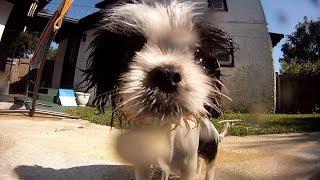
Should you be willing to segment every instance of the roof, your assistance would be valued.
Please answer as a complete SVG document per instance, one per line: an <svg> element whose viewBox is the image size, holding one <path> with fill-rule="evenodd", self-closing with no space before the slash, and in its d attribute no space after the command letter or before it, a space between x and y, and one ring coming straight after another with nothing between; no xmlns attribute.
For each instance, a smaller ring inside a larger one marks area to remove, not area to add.
<svg viewBox="0 0 320 180"><path fill-rule="evenodd" d="M117 3L129 3L134 1L132 0L102 0L102 1L96 4L95 7L97 8L104 9L109 5L111 5Z"/></svg>
<svg viewBox="0 0 320 180"><path fill-rule="evenodd" d="M277 46L277 45L284 37L284 35L282 34L270 32L269 33L272 43L273 47Z"/></svg>
<svg viewBox="0 0 320 180"><path fill-rule="evenodd" d="M100 2L95 5L96 8L100 8L101 9L105 8L105 6L116 2L119 0L104 0Z"/></svg>
<svg viewBox="0 0 320 180"><path fill-rule="evenodd" d="M78 20L68 17L66 17L61 27L56 35L54 40L55 42L59 42L66 37L76 36L80 35L80 29L78 25ZM28 22L27 26L29 31L37 31L42 32L44 28L47 24L49 20L53 15L48 13L43 12L39 12L37 15L30 20Z"/></svg>
<svg viewBox="0 0 320 180"><path fill-rule="evenodd" d="M96 24L99 20L101 17L101 12L103 11L98 11L83 18L79 20L73 18L67 17L65 18L61 28L60 29L54 39L56 42L60 42L62 40L67 37L76 36L80 36L82 32L95 28ZM34 17L32 21L29 21L29 27L28 25L29 30L37 31L41 32L49 20L52 16L53 15L45 12L40 12Z"/></svg>
<svg viewBox="0 0 320 180"><path fill-rule="evenodd" d="M81 31L85 31L96 28L99 21L100 21L102 17L103 11L99 11L97 12L96 12L85 17L79 20L79 24L78 22L80 29L81 27Z"/></svg>
<svg viewBox="0 0 320 180"><path fill-rule="evenodd" d="M20 1L22 0L5 0L13 4L25 3L28 2L26 3L31 3L29 4L33 3L33 0L23 0L27 2ZM51 1L52 0L37 0L39 1L38 6L39 8L40 6L40 10L41 9Z"/></svg>
<svg viewBox="0 0 320 180"><path fill-rule="evenodd" d="M45 12L39 12L36 16L45 18L49 19L54 15L52 14L47 13ZM74 24L78 23L78 20L73 18L67 17L65 17L64 22L73 23Z"/></svg>

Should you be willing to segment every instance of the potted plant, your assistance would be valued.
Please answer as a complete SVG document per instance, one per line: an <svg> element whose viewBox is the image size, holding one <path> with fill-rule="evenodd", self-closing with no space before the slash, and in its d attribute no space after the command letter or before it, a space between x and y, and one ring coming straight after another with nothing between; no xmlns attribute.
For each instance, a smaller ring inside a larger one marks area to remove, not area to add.
<svg viewBox="0 0 320 180"><path fill-rule="evenodd" d="M79 106L83 107L86 106L86 105L89 101L91 94L77 91L76 93L75 91L76 97L76 101L78 105Z"/></svg>

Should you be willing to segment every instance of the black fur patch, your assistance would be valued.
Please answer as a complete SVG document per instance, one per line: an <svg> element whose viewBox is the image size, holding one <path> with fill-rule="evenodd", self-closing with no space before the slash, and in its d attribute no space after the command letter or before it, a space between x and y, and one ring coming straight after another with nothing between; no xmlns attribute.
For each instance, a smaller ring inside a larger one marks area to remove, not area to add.
<svg viewBox="0 0 320 180"><path fill-rule="evenodd" d="M209 76L215 77L216 79L220 79L221 74L220 65L217 57L220 52L226 54L230 53L229 49L230 41L225 33L219 29L215 28L210 24L205 23L201 23L196 26L198 32L200 37L199 46L195 54L196 61L201 59L200 63L204 68L206 72ZM214 108L208 106L204 106L210 114L210 117L218 118L222 113ZM219 110L220 108L219 96L212 99L213 102ZM216 83L215 85L221 90L221 84L214 82L211 83Z"/></svg>
<svg viewBox="0 0 320 180"><path fill-rule="evenodd" d="M214 139L211 140L207 142L204 142L200 140L199 143L198 154L208 162L210 163L214 160L215 160L217 154L218 148L218 141Z"/></svg>
<svg viewBox="0 0 320 180"><path fill-rule="evenodd" d="M219 53L229 53L228 48L229 42L230 40L228 39L226 34L222 31L221 30L214 27L210 24L205 23L201 23L201 24L196 25L197 31L199 33L200 39L200 48L199 46L195 55L197 59L201 58L202 60L201 64L206 70L209 75L212 75L219 79L221 74L220 70L220 66L217 57Z"/></svg>
<svg viewBox="0 0 320 180"><path fill-rule="evenodd" d="M90 55L87 64L87 69L83 71L85 74L85 78L84 82L88 82L87 90L96 87L96 97L93 104L98 107L102 112L108 100L109 95L113 93L117 86L119 77L124 73L128 71L129 64L132 60L136 52L140 50L144 45L146 41L145 37L141 35L136 33L128 34L120 34L112 32L108 30L103 29L99 29L90 45Z"/></svg>

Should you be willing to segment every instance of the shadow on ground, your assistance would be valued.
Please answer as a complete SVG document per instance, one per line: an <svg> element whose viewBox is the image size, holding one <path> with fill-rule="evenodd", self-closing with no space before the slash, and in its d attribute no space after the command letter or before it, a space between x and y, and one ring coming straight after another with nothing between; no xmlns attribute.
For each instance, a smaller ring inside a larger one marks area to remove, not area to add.
<svg viewBox="0 0 320 180"><path fill-rule="evenodd" d="M65 169L59 169L47 168L35 165L36 166L29 166L23 165L15 168L14 171L19 179L37 180L41 179L52 180L60 180L64 179L73 180L86 180L90 179L101 180L126 180L133 179L134 175L133 167L122 165L98 165L82 166Z"/></svg>
<svg viewBox="0 0 320 180"><path fill-rule="evenodd" d="M316 132L318 133L306 133L300 136L295 135L279 136L272 136L272 139L267 139L257 142L253 145L248 145L244 144L238 148L246 148L244 149L250 148L254 148L272 146L276 146L278 149L280 145L283 149L287 148L287 145L291 145L296 146L300 144L301 143L315 143L319 145L320 147L320 133ZM320 155L320 149L318 148L312 148L309 150L313 152L311 153L319 153Z"/></svg>

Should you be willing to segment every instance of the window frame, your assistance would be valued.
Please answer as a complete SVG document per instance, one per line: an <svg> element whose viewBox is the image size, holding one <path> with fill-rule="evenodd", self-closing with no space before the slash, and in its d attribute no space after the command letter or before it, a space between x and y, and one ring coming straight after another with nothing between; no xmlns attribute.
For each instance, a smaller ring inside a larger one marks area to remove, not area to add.
<svg viewBox="0 0 320 180"><path fill-rule="evenodd" d="M209 8L216 11L228 11L228 7L227 0L207 0L208 5L208 9ZM223 4L224 8L222 9L215 8L213 5L214 1L223 1Z"/></svg>
<svg viewBox="0 0 320 180"><path fill-rule="evenodd" d="M225 48L229 51L224 53L226 55L224 56L229 56L229 60L227 61L223 61L219 60L218 56L217 59L221 67L235 67L234 64L234 51L235 53L234 46L234 42L230 39L229 38L230 42L229 40L230 43L228 47Z"/></svg>

